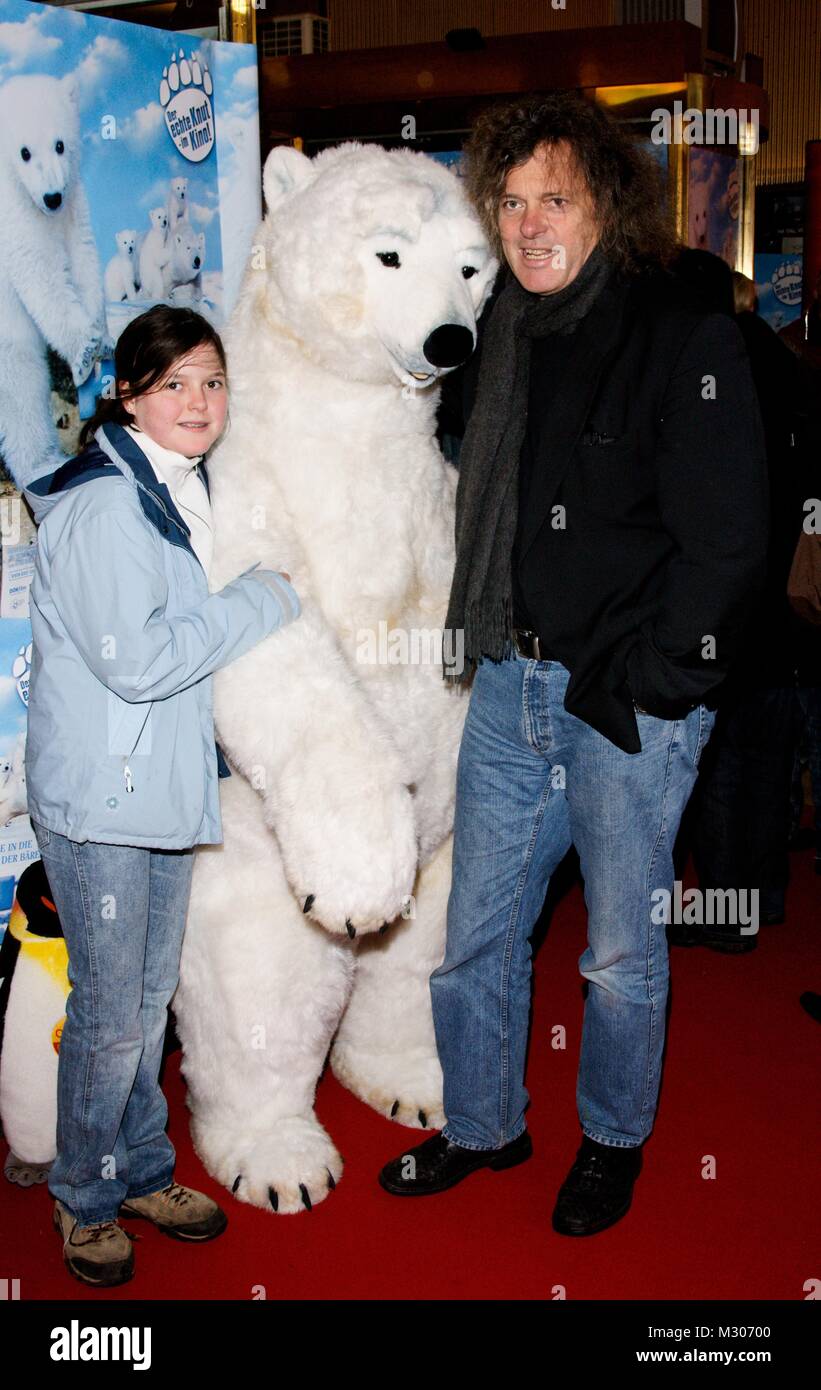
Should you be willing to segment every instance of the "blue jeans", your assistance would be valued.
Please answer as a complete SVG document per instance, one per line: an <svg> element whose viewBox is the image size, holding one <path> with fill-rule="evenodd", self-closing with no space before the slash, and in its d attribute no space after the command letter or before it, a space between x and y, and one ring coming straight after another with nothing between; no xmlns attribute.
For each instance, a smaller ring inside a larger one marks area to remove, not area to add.
<svg viewBox="0 0 821 1390"><path fill-rule="evenodd" d="M60 1047L58 1073L57 1156L49 1174L49 1189L82 1225L115 1219L125 1196L142 1196L167 1186L173 1179L175 1152L166 1134L167 1106L158 1082L169 1003L176 988L193 863L193 850L164 851L91 842L78 843L32 822L67 946L71 989Z"/></svg>
<svg viewBox="0 0 821 1390"><path fill-rule="evenodd" d="M444 1078L445 1137L469 1149L499 1149L523 1132L528 1094L524 1084L531 973L530 937L542 907L551 875L573 843L579 855L588 914L588 945L579 966L589 985L583 1024L577 1100L583 1132L600 1143L620 1147L640 1146L651 1130L656 1109L665 1031L668 967L665 926L651 920L653 890L674 888L673 847L679 822L696 777L698 760L714 719L703 706L674 722L638 713L642 752L628 755L563 707L569 672L558 663L514 658L500 663L484 661L476 672L458 763L453 873L444 961L430 978L434 1021ZM574 1024L570 1003L565 1023L571 1035Z"/></svg>

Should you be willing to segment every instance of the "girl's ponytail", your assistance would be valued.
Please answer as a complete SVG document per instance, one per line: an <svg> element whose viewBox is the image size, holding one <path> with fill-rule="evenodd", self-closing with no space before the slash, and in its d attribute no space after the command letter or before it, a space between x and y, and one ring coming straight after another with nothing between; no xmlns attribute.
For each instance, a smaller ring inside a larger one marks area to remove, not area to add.
<svg viewBox="0 0 821 1390"><path fill-rule="evenodd" d="M106 423L116 423L124 425L131 423L131 417L125 409L123 403L124 398L118 395L114 397L102 395L97 400L93 415L83 423L78 439L78 447L82 450L92 438L99 427Z"/></svg>

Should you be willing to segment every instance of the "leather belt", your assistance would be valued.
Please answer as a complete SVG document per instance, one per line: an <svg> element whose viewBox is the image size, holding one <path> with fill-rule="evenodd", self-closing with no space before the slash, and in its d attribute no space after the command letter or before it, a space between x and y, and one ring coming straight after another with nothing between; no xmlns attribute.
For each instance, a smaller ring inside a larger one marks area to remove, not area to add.
<svg viewBox="0 0 821 1390"><path fill-rule="evenodd" d="M537 633L531 630L513 627L512 632L513 642L520 655L526 658L544 661L555 660L554 656L546 649L545 645L540 639Z"/></svg>

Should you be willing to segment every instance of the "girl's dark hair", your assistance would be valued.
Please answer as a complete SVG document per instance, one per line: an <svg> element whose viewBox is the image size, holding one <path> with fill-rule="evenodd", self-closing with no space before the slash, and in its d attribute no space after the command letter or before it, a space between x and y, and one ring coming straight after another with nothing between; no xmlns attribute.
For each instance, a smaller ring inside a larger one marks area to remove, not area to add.
<svg viewBox="0 0 821 1390"><path fill-rule="evenodd" d="M624 129L600 108L573 91L556 90L491 105L479 116L465 149L466 188L497 256L504 258L497 222L499 204L509 171L527 162L541 145L551 146L566 140L589 189L601 227L600 246L624 271L632 272L669 263L678 247L661 175L652 157L640 148Z"/></svg>
<svg viewBox="0 0 821 1390"><path fill-rule="evenodd" d="M205 318L191 309L158 304L130 322L120 335L115 350L115 395L110 397L103 395L99 397L93 416L84 423L79 436L79 447L83 448L101 424L112 422L125 425L132 423L132 416L125 410L124 401L144 394L157 387L177 361L203 345L213 345L227 379L227 367L224 346L218 333ZM129 382L127 391L120 392L120 382Z"/></svg>

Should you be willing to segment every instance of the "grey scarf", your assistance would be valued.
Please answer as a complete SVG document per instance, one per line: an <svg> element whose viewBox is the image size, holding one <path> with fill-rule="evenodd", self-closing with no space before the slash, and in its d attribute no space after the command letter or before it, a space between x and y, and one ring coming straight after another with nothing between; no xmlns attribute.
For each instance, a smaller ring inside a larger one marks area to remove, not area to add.
<svg viewBox="0 0 821 1390"><path fill-rule="evenodd" d="M501 661L511 650L512 604L511 559L517 525L519 461L528 410L531 338L571 333L586 315L615 268L597 244L572 282L551 295L536 295L524 289L512 275L497 300L485 330L476 398L460 453L460 474L456 499L456 561L445 627L445 652L461 651L455 635L464 630L464 670L445 668L445 678L458 683L470 674L470 664L486 657Z"/></svg>

